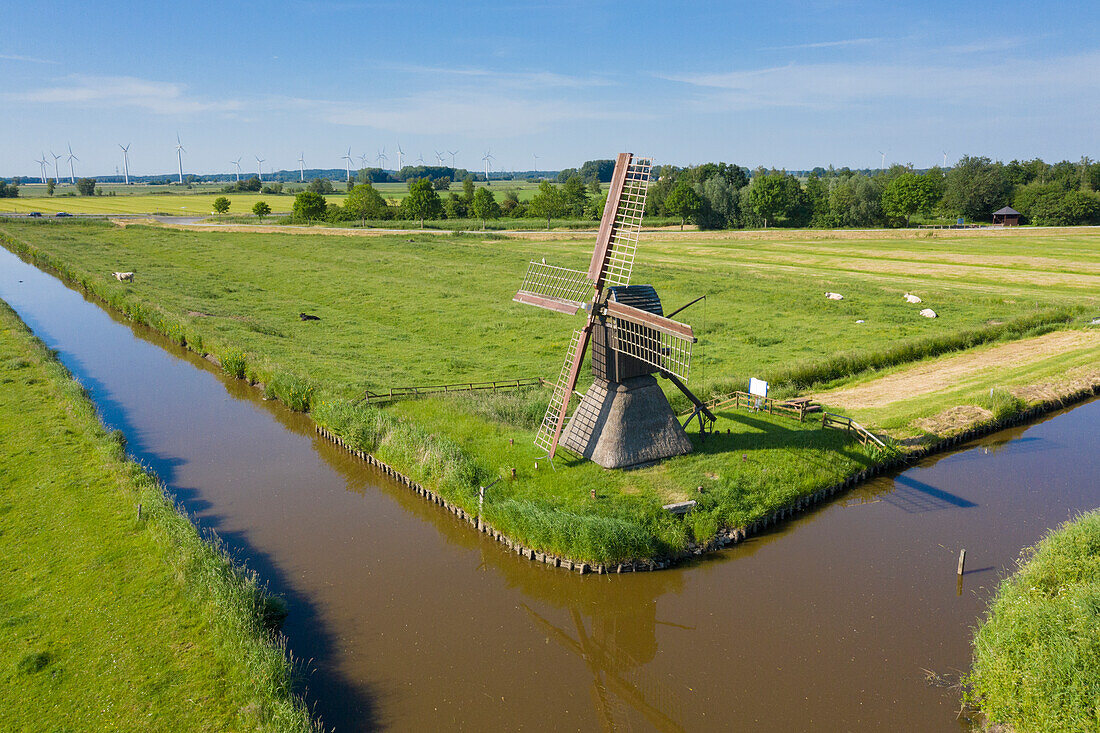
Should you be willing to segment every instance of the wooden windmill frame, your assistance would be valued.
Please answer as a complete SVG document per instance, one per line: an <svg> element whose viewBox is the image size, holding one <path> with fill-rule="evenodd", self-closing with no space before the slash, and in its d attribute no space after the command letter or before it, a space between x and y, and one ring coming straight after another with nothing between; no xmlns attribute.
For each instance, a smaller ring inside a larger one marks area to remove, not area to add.
<svg viewBox="0 0 1100 733"><path fill-rule="evenodd" d="M618 156L588 272L536 262L531 263L520 288L514 297L515 301L574 316L581 309L588 311L584 327L575 330L535 442L552 460L559 445L568 416L569 405L585 355L595 331L600 328L600 344L622 359L669 379L696 405L696 414L713 421L714 417L685 385L690 369L692 346L697 340L690 326L659 314L660 303L653 292L657 313L617 301L615 294L629 286L637 249L652 165L650 160L623 153Z"/></svg>

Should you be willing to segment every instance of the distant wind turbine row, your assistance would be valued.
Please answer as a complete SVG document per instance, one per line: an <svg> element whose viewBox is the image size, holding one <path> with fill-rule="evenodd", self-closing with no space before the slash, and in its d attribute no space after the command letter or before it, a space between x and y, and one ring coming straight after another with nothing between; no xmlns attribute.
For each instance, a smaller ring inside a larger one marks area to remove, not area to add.
<svg viewBox="0 0 1100 733"><path fill-rule="evenodd" d="M81 160L73 153L71 144L67 144L67 156L50 153L53 159L53 179L59 181L59 159L66 158L70 171L70 183L75 184L75 169L74 162ZM174 149L177 157L177 178L179 185L184 183L182 157L187 151L178 132ZM131 142L124 145L119 142L118 147L122 150L123 174L125 184L129 185L129 153ZM435 155L438 166L445 166L445 156L450 155L452 167L456 167L456 157L459 150L435 150ZM43 151L41 158L34 161L40 167L41 179L44 183L48 176L49 159ZM353 159L350 146L342 158L345 162L347 182L352 181L351 167ZM374 160L384 170L389 160L384 147L379 150ZM398 172L403 168L405 153L398 141L396 150ZM304 151L298 158L300 183L305 181ZM487 178L493 158L491 152L487 151L483 159ZM236 181L240 181L241 169L240 157L229 162L235 166ZM256 155L258 177L262 180L262 165L265 160ZM368 163L368 155L363 153L358 156L362 168L366 168ZM424 166L425 162L422 154L418 154L416 161L418 165ZM533 156L537 167L538 156Z"/></svg>

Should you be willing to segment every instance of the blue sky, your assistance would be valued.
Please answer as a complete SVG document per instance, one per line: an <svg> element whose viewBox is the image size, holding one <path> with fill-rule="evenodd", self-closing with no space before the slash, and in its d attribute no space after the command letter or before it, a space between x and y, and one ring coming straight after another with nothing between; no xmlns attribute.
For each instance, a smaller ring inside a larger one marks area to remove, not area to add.
<svg viewBox="0 0 1100 733"><path fill-rule="evenodd" d="M822 165L877 167L883 150L888 161L927 166L968 153L1001 158L1097 158L1100 104L1100 5L1095 2L712 2L360 2L349 0L249 3L2 2L0 18L0 175L37 175L39 154L62 153L71 141L79 175L110 175L122 164L117 143L131 143L131 173L144 174L174 171L176 132L185 144L184 172L228 171L241 155L244 170L255 169L254 155L266 158L265 170L296 167L301 152L308 167L340 167L347 147L372 161L384 146L392 169L398 143L409 161L435 161L435 151L457 150L457 165L479 169L482 155L491 148L498 169L531 169L555 169L629 150L679 165L715 160L798 169Z"/></svg>

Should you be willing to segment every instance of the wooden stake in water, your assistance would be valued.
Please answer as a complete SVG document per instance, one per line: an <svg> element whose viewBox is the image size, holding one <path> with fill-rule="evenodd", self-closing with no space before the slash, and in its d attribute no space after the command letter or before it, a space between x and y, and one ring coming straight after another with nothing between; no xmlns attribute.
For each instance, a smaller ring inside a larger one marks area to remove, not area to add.
<svg viewBox="0 0 1100 733"><path fill-rule="evenodd" d="M965 560L966 554L966 550L962 549L959 556L957 574L961 577L964 573Z"/></svg>

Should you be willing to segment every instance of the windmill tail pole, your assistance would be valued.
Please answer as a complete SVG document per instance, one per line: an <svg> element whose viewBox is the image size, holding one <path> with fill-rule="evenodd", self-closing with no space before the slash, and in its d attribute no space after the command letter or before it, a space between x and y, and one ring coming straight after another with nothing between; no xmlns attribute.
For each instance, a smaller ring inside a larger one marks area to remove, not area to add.
<svg viewBox="0 0 1100 733"><path fill-rule="evenodd" d="M706 299L707 298L706 294L695 299L683 306L675 310L670 313L665 315L666 318L670 318L675 315L695 304Z"/></svg>

